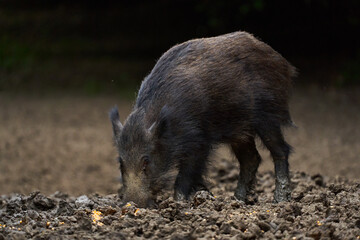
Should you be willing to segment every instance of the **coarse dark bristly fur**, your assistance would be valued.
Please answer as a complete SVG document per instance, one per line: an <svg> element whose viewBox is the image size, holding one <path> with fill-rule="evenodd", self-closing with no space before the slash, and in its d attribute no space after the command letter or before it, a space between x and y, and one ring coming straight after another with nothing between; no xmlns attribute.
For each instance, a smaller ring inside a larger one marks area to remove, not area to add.
<svg viewBox="0 0 360 240"><path fill-rule="evenodd" d="M216 37L191 40L175 46L162 55L151 72L142 83L133 110L123 126L120 122L116 107L109 113L113 128L115 141L120 157L120 167L123 179L124 201L133 201L140 206L147 206L161 189L169 184L167 174L174 166L178 169L175 185L175 198L180 199L187 199L192 192L205 189L203 175L212 146L222 143L229 144L240 163L240 174L234 196L240 200L251 202L255 199L253 189L256 179L255 175L261 160L253 139L258 135L273 157L276 177L276 185L274 196L276 202L290 200L290 186L288 163L290 147L283 138L282 127L292 125L288 107L288 101L295 70L283 57L269 46L246 32L235 32Z"/></svg>

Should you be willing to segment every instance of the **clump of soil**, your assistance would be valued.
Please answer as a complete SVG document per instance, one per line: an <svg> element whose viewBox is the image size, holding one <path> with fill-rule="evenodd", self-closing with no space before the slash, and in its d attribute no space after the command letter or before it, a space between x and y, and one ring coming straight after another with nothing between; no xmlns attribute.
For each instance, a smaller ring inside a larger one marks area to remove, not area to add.
<svg viewBox="0 0 360 240"><path fill-rule="evenodd" d="M96 194L86 196L74 197L58 192L48 196L35 191L29 195L12 194L0 197L0 239L64 239L68 238L87 239L124 239L143 238L194 239L198 238L209 239L303 239L360 239L360 183L354 182L341 178L329 179L319 175L310 176L304 173L296 173L292 174L293 189L291 202L273 204L274 177L271 172L259 173L256 191L259 197L257 202L252 205L246 205L233 197L231 192L236 182L233 171L220 168L215 174L217 179L211 188L214 196L204 191L197 192L189 201L177 202L172 197L168 197L169 193L157 198L157 207L150 209L139 208L132 202L122 203L116 194L103 196Z"/></svg>

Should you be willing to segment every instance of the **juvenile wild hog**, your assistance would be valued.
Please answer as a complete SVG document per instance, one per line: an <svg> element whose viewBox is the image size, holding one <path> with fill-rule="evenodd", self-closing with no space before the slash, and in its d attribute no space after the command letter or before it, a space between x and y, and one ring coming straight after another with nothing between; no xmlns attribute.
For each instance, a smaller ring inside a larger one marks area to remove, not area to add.
<svg viewBox="0 0 360 240"><path fill-rule="evenodd" d="M290 147L284 140L281 127L292 124L288 108L288 100L295 69L278 53L269 46L246 32L236 32L216 37L191 40L173 47L160 58L151 72L142 83L133 110L123 126L120 121L117 109L112 109L110 113L115 142L119 155L120 168L123 180L124 202L133 201L140 206L148 206L159 191L169 184L166 177L169 170L175 166L178 170L174 188L175 199L187 199L192 192L205 189L203 175L212 146L221 143L230 144L232 149L240 164L240 173L234 197L247 202L249 196L252 196L256 173L261 159L254 142L254 137L258 135L273 157L276 177L275 202L288 201L290 197L288 158Z"/></svg>

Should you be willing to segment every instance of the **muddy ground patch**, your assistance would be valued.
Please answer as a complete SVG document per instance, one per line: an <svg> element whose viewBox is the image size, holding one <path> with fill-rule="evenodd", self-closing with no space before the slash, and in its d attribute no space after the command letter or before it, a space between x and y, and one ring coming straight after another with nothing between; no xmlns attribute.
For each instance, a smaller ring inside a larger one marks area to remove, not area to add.
<svg viewBox="0 0 360 240"><path fill-rule="evenodd" d="M59 192L46 196L37 191L27 195L14 194L0 197L0 239L138 239L142 238L165 239L294 239L360 239L360 184L340 178L332 179L327 179L320 175L311 176L299 172L292 174L293 187L292 202L274 204L272 198L274 175L270 172L259 174L256 190L259 197L259 202L252 205L247 205L234 199L228 188L233 188L234 177L231 169L226 169L228 173L217 179L219 184L212 186L213 196L204 191L197 192L190 201L178 202L165 194L157 199L157 207L152 209L139 208L132 202L122 203L116 194L110 195L83 195L76 198Z"/></svg>

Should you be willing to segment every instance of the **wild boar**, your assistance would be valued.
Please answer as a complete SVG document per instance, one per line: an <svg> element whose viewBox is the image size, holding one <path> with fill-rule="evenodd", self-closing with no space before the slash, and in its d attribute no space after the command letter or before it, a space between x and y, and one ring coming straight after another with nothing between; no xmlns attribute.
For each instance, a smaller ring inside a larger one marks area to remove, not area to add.
<svg viewBox="0 0 360 240"><path fill-rule="evenodd" d="M282 127L292 125L288 104L293 78L296 72L294 67L276 51L247 32L235 32L228 34L209 38L195 39L176 45L163 54L147 77L142 81L132 112L122 126L117 109L113 108L110 113L115 142L119 156L120 168L123 180L123 192L124 202L133 201L142 207L150 205L155 196L165 187L170 184L167 173L175 167L178 171L174 188L174 195L177 200L187 199L195 191L207 189L204 183L204 176L210 151L216 144L229 144L240 164L240 172L235 193L237 199L247 201L248 197L253 195L253 188L256 181L256 174L261 158L256 148L254 139L257 135L272 155L275 168L276 182L274 197L275 202L290 200L290 186L288 159L291 147L285 141L282 132Z"/></svg>

